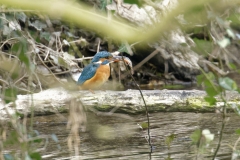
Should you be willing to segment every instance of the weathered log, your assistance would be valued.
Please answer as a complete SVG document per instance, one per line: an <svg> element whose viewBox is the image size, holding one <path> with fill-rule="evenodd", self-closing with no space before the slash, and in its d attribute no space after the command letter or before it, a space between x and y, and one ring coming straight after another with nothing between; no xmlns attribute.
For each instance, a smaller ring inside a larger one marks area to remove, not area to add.
<svg viewBox="0 0 240 160"><path fill-rule="evenodd" d="M2 119L7 119L9 114L13 114L17 111L19 113L26 114L30 114L33 109L35 115L41 115L54 113L59 112L67 112L69 109L69 102L73 99L77 99L81 101L84 105L86 109L94 108L99 111L112 112L122 112L130 114L145 113L145 107L140 93L138 90L116 91L95 91L93 94L89 91L68 91L62 88L53 88L41 92L30 95L18 95L14 106L14 103L4 104L2 100L0 102L0 115ZM169 112L175 111L186 112L212 112L217 109L221 109L223 102L218 98L217 104L213 106L204 101L204 97L207 94L203 91L197 90L144 90L142 91L147 107L150 112L156 112L160 111ZM240 95L236 92L229 92L227 95L228 103L235 106L240 104ZM8 111L8 115L6 111Z"/></svg>

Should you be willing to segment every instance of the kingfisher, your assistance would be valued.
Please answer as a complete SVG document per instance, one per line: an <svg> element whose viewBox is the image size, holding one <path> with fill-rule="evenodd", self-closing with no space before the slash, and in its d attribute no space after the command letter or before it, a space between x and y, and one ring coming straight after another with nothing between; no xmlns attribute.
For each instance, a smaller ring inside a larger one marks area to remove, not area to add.
<svg viewBox="0 0 240 160"><path fill-rule="evenodd" d="M119 56L114 57L112 54L106 51L101 51L97 53L96 53L92 60L91 59L91 63L84 68L79 78L77 83L79 84L81 89L97 89L101 87L108 79L110 76L110 63L120 61L120 60Z"/></svg>

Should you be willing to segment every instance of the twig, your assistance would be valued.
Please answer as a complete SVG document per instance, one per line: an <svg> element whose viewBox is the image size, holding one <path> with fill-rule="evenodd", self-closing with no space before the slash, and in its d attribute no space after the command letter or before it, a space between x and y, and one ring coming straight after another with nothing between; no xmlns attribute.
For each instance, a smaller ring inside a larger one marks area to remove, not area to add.
<svg viewBox="0 0 240 160"><path fill-rule="evenodd" d="M147 119L148 129L147 127L148 135L148 142L151 150L150 153L152 153L153 145L152 147L150 132L150 124L149 115L148 108L146 104L146 102L143 96L143 94L140 87L137 83L133 76L132 76L131 72L127 67L122 54L121 52L122 59L124 62L124 64L127 69L129 73L129 74L136 85L141 95L142 99L144 103L146 113ZM150 158L151 160L151 156L150 154Z"/></svg>
<svg viewBox="0 0 240 160"><path fill-rule="evenodd" d="M152 58L160 52L156 49L155 51L154 51L143 60L135 66L133 67L133 71L137 70L139 68L144 64L150 60ZM128 74L123 74L121 77L121 79L124 79L127 75Z"/></svg>
<svg viewBox="0 0 240 160"><path fill-rule="evenodd" d="M63 84L54 74L53 72L52 74L52 72L49 68L43 61L40 55L38 54L37 54L39 58L42 63L50 72L57 81L61 84Z"/></svg>
<svg viewBox="0 0 240 160"><path fill-rule="evenodd" d="M39 85L40 90L42 91L42 88L41 83L38 76L34 71L33 73L37 80Z"/></svg>
<svg viewBox="0 0 240 160"><path fill-rule="evenodd" d="M225 127L226 122L225 118L226 120L226 111L227 105L226 107L227 103L224 97L223 98L223 93L225 97L226 93L226 91L225 91L221 93L221 98L224 102L223 110L222 117L223 115L221 130L220 129L220 134L218 144L213 156L212 160L215 160L216 157L219 149L220 148L223 134L223 131Z"/></svg>

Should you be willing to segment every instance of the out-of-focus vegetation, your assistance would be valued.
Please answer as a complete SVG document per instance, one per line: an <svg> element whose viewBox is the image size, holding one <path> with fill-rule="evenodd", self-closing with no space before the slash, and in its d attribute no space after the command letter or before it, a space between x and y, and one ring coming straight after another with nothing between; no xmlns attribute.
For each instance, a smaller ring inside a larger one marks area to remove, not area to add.
<svg viewBox="0 0 240 160"><path fill-rule="evenodd" d="M228 91L239 91L238 85L239 81L238 76L230 77L239 73L240 29L240 2L236 0L225 1L223 0L203 0L199 1L185 0L179 0L175 7L168 11L164 11L158 8L158 15L159 21L150 26L140 27L128 21L124 20L115 13L107 12L105 8L107 4L114 3L111 1L101 1L101 5L90 5L96 2L77 1L45 0L40 1L24 0L1 0L0 17L0 83L1 97L4 101L4 105L14 103L18 93L32 93L47 88L60 85L65 86L69 86L70 82L66 80L65 76L69 76L73 72L81 70L82 52L89 51L95 52L101 41L95 41L99 36L101 40L102 49L111 50L116 50L121 49L127 52L135 49L127 44L142 42L153 42L158 40L163 35L173 30L180 28L188 37L190 42L183 43L182 46L187 46L192 43L191 49L202 57L204 63L199 69L203 73L197 77L197 83L203 86L206 91L207 95L205 99L209 104L215 104L217 101L215 97L220 96L224 103L221 111L223 117L222 128L220 128L220 134L219 143L215 152L211 157L215 158L221 145L222 136L226 122L227 108L232 108L238 114L240 114L239 106L228 104L225 96ZM27 114L19 113L12 115L8 113L10 117L10 124L2 123L0 145L1 158L7 160L20 158L21 159L41 159L37 144L43 144L43 140L47 138L51 138L57 143L58 141L56 135L46 136L40 135L37 131L31 130L31 125L26 124ZM191 136L192 141L202 151L212 140L214 137L210 131L204 130L196 130ZM157 1L124 1L126 2L136 4L141 7L146 4L154 6ZM3 153L4 149L8 149L9 146L19 146L20 153L15 150L6 154ZM70 141L80 142L76 130L71 130L75 136ZM175 136L166 138L166 143L169 148ZM80 120L76 122L71 121L70 128L74 125L76 129L80 126L73 124L83 122ZM14 130L9 133L5 133L10 125ZM237 154L240 151L234 148L233 152ZM81 106L75 110L83 112ZM23 117L21 123L17 118ZM77 147L77 142L73 144Z"/></svg>

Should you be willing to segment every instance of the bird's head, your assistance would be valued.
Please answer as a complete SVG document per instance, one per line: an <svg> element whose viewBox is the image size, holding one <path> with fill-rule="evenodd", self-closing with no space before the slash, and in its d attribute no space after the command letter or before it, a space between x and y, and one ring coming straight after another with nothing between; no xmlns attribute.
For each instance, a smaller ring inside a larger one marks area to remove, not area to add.
<svg viewBox="0 0 240 160"><path fill-rule="evenodd" d="M104 62L106 60L111 60L113 57L114 56L110 53L106 51L101 51L97 53L96 53L91 62L91 63Z"/></svg>

